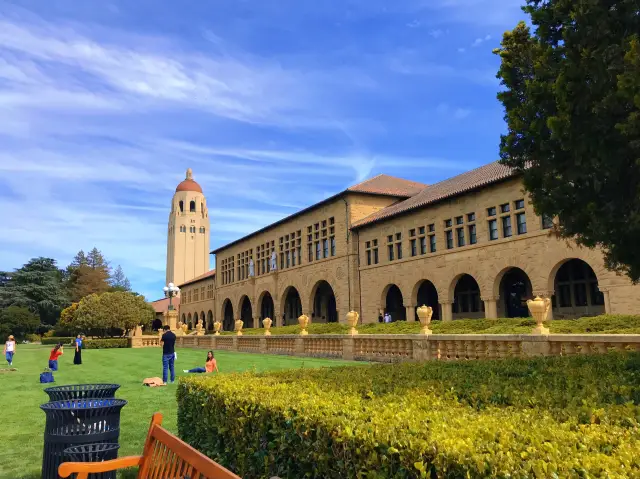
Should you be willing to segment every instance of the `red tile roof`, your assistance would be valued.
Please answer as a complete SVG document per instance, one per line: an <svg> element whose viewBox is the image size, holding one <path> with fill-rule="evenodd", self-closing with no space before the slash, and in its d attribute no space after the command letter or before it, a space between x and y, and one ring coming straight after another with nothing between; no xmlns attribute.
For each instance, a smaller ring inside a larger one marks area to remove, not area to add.
<svg viewBox="0 0 640 479"><path fill-rule="evenodd" d="M169 301L168 297L151 302L151 304L154 309L156 313L163 313L168 311ZM172 301L173 307L177 310L180 303L180 297L175 297Z"/></svg>
<svg viewBox="0 0 640 479"><path fill-rule="evenodd" d="M495 162L457 176L426 187L417 194L405 200L394 204L362 219L351 226L355 229L381 221L443 200L515 176L516 172L510 168L499 163Z"/></svg>
<svg viewBox="0 0 640 479"><path fill-rule="evenodd" d="M207 278L215 276L216 270L214 269L212 270L207 272L203 274L185 282L176 286L182 288L183 286L198 282Z"/></svg>
<svg viewBox="0 0 640 479"><path fill-rule="evenodd" d="M410 197L417 194L427 186L426 184L407 180L383 174L379 175L348 188L347 191L374 194L402 197Z"/></svg>
<svg viewBox="0 0 640 479"><path fill-rule="evenodd" d="M375 177L348 188L328 198L294 213L282 219L220 247L212 251L211 254L216 254L220 251L246 240L279 225L291 220L320 206L335 200L348 192L386 196L391 196L401 198L408 198L417 193L428 185L387 175L379 175Z"/></svg>

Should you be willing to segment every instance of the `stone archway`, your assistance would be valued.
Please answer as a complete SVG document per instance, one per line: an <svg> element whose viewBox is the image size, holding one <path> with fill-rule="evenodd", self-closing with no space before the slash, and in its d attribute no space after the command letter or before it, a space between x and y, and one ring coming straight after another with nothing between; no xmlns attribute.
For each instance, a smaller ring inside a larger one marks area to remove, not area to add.
<svg viewBox="0 0 640 479"><path fill-rule="evenodd" d="M182 320L180 321L184 324L186 324L187 321L185 313L183 313L182 316Z"/></svg>
<svg viewBox="0 0 640 479"><path fill-rule="evenodd" d="M497 313L498 317L514 318L530 316L526 302L527 299L532 299L533 295L533 290L531 281L527 274L521 269L516 267L512 267L503 272L498 285L499 299L497 306Z"/></svg>
<svg viewBox="0 0 640 479"><path fill-rule="evenodd" d="M276 319L275 314L275 307L273 299L271 295L267 290L262 295L259 301L260 313L260 317L259 326L263 327L262 321L266 318L270 318L275 326Z"/></svg>
<svg viewBox="0 0 640 479"><path fill-rule="evenodd" d="M387 286L384 304L385 304L385 313L389 313L391 315L392 321L406 320L406 311L404 304L403 297L400 289L397 285L394 284Z"/></svg>
<svg viewBox="0 0 640 479"><path fill-rule="evenodd" d="M223 313L223 325L222 327L223 331L234 331L235 322L233 312L233 307L230 300L227 298L224 302L222 307Z"/></svg>
<svg viewBox="0 0 640 479"><path fill-rule="evenodd" d="M312 321L322 323L338 322L338 315L335 295L333 289L329 283L324 280L320 280L314 286L312 290L311 300L312 308Z"/></svg>
<svg viewBox="0 0 640 479"><path fill-rule="evenodd" d="M200 315L200 319L202 323L202 327L206 329L206 317L204 311L201 311Z"/></svg>
<svg viewBox="0 0 640 479"><path fill-rule="evenodd" d="M192 316L190 312L187 317L187 322L188 328L189 330L193 329L193 327Z"/></svg>
<svg viewBox="0 0 640 479"><path fill-rule="evenodd" d="M592 267L584 260L573 258L565 261L555 267L554 281L553 312L554 318L575 318L583 316L593 316L605 313L604 294L599 291L598 279Z"/></svg>
<svg viewBox="0 0 640 479"><path fill-rule="evenodd" d="M463 274L456 277L453 296L454 300L452 308L453 315L453 319L475 319L484 317L484 304L480 297L480 288L478 283L474 277L468 274Z"/></svg>
<svg viewBox="0 0 640 479"><path fill-rule="evenodd" d="M300 296L298 291L294 286L289 286L285 291L281 303L282 325L288 325L297 324L297 318L302 315L302 305Z"/></svg>
<svg viewBox="0 0 640 479"><path fill-rule="evenodd" d="M213 322L214 324L213 315L213 314L211 310L209 310L207 314L207 315L206 329L211 332L214 328Z"/></svg>
<svg viewBox="0 0 640 479"><path fill-rule="evenodd" d="M245 295L241 300L240 305L240 318L243 322L243 328L253 328L253 315L251 302L248 296Z"/></svg>
<svg viewBox="0 0 640 479"><path fill-rule="evenodd" d="M430 306L433 310L432 320L438 320L441 318L441 314L437 290L434 284L428 280L422 280L417 285L417 290L415 294L416 300L414 303L416 308L424 305L426 306ZM414 319L419 320L416 311Z"/></svg>

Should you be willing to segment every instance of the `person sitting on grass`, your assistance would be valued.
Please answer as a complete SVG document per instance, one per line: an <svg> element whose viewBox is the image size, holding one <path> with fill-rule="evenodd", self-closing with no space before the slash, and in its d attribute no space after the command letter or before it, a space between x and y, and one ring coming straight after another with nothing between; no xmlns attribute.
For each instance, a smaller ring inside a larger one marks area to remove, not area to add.
<svg viewBox="0 0 640 479"><path fill-rule="evenodd" d="M4 347L3 353L10 367L12 366L12 362L16 349L16 344L14 335L9 335Z"/></svg>
<svg viewBox="0 0 640 479"><path fill-rule="evenodd" d="M207 356L205 364L205 368L199 367L194 368L189 370L184 370L185 373L210 373L215 371L219 372L217 365L216 358L215 360L213 351L208 351Z"/></svg>
<svg viewBox="0 0 640 479"><path fill-rule="evenodd" d="M58 343L51 351L48 364L49 369L53 371L58 371L58 359L63 353L63 347L62 343Z"/></svg>

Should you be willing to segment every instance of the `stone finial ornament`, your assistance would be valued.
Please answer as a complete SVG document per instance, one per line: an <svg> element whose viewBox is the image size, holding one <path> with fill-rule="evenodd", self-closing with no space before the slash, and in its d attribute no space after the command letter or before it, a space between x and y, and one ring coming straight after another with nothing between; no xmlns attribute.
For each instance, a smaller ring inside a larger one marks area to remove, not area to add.
<svg viewBox="0 0 640 479"><path fill-rule="evenodd" d="M429 327L432 318L433 312L433 308L425 305L421 305L423 306L418 307L416 311L421 325L421 334L430 335L433 331Z"/></svg>
<svg viewBox="0 0 640 479"><path fill-rule="evenodd" d="M543 323L548 317L551 307L551 298L541 298L538 296L534 299L527 300L527 306L533 318L535 319L537 326L533 329L532 334L548 335L550 333L549 329L544 326Z"/></svg>
<svg viewBox="0 0 640 479"><path fill-rule="evenodd" d="M265 331L264 335L266 336L270 336L272 334L270 331L270 329L272 325L272 321L271 319L267 317L262 321Z"/></svg>
<svg viewBox="0 0 640 479"><path fill-rule="evenodd" d="M301 328L300 336L301 335L308 335L308 331L305 329L307 328L309 323L309 317L303 314L298 319L299 324Z"/></svg>
<svg viewBox="0 0 640 479"><path fill-rule="evenodd" d="M237 335L239 336L243 335L242 330L244 322L241 320L239 319L235 321L235 330Z"/></svg>
<svg viewBox="0 0 640 479"><path fill-rule="evenodd" d="M347 322L350 327L349 333L347 333L351 335L355 335L359 334L356 328L359 318L359 313L355 311L351 311L347 313L346 318Z"/></svg>
<svg viewBox="0 0 640 479"><path fill-rule="evenodd" d="M215 336L219 336L222 328L222 323L218 320L214 322L214 329L215 333L214 334Z"/></svg>

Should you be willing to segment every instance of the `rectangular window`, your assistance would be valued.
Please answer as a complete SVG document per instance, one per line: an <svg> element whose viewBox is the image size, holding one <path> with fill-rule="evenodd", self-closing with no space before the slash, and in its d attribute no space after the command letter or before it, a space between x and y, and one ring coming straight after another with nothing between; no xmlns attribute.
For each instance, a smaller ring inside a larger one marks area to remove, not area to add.
<svg viewBox="0 0 640 479"><path fill-rule="evenodd" d="M284 269L284 254L282 253L280 253L280 269Z"/></svg>
<svg viewBox="0 0 640 479"><path fill-rule="evenodd" d="M373 248L374 264L378 264L379 262L378 249L377 246L374 250Z"/></svg>
<svg viewBox="0 0 640 479"><path fill-rule="evenodd" d="M500 205L501 214L502 213L506 213L510 212L510 207L509 203L507 203Z"/></svg>
<svg viewBox="0 0 640 479"><path fill-rule="evenodd" d="M526 218L525 213L518 213L517 215L516 213L517 232L519 235L524 234L527 232Z"/></svg>
<svg viewBox="0 0 640 479"><path fill-rule="evenodd" d="M474 222L476 220L475 213L470 213L468 214L467 215L467 221L470 222Z"/></svg>
<svg viewBox="0 0 640 479"><path fill-rule="evenodd" d="M489 239L492 240L497 240L498 238L498 233L497 220L493 219L488 222L489 228Z"/></svg>
<svg viewBox="0 0 640 479"><path fill-rule="evenodd" d="M446 221L445 219L445 227L448 228L452 226L452 221L451 219L447 219Z"/></svg>
<svg viewBox="0 0 640 479"><path fill-rule="evenodd" d="M365 243L365 248L369 249L371 247L371 243L372 242L368 241L366 242Z"/></svg>
<svg viewBox="0 0 640 479"><path fill-rule="evenodd" d="M558 285L558 292L560 307L572 307L571 296L571 289L570 285L564 284L566 285Z"/></svg>
<svg viewBox="0 0 640 479"><path fill-rule="evenodd" d="M511 217L509 216L505 216L507 217L502 217L502 221L503 237L507 238L512 236L512 232Z"/></svg>
<svg viewBox="0 0 640 479"><path fill-rule="evenodd" d="M398 260L402 259L402 243L396 243L397 257Z"/></svg>
<svg viewBox="0 0 640 479"><path fill-rule="evenodd" d="M491 207L487 209L487 216L491 217L496 215L496 209L495 207Z"/></svg>
<svg viewBox="0 0 640 479"><path fill-rule="evenodd" d="M469 243L472 245L477 243L476 229L476 225L472 225L468 225Z"/></svg>
<svg viewBox="0 0 640 479"><path fill-rule="evenodd" d="M458 228L456 229L457 239L457 243L458 247L460 247L465 246L465 242L464 229L462 228Z"/></svg>
<svg viewBox="0 0 640 479"><path fill-rule="evenodd" d="M316 254L316 260L322 259L321 258L321 245L319 241L317 241L315 242Z"/></svg>
<svg viewBox="0 0 640 479"><path fill-rule="evenodd" d="M523 199L513 202L516 210L523 209L525 205Z"/></svg>
<svg viewBox="0 0 640 479"><path fill-rule="evenodd" d="M313 252L312 245L313 244L309 243L308 248L308 258L309 262L312 262L313 260Z"/></svg>
<svg viewBox="0 0 640 479"><path fill-rule="evenodd" d="M424 236L420 238L420 254L422 255L426 254L427 250L426 239Z"/></svg>
<svg viewBox="0 0 640 479"><path fill-rule="evenodd" d="M416 232L416 230L415 229L411 229L409 232L409 234L411 237L415 236Z"/></svg>
<svg viewBox="0 0 640 479"><path fill-rule="evenodd" d="M549 229L553 227L553 218L547 215L542 215L542 228L545 229Z"/></svg>
<svg viewBox="0 0 640 479"><path fill-rule="evenodd" d="M412 257L417 255L417 240L415 239L411 239L410 243L411 245L411 255Z"/></svg>
<svg viewBox="0 0 640 479"><path fill-rule="evenodd" d="M430 246L430 252L432 253L436 252L436 237L435 235L431 235L429 236Z"/></svg>
<svg viewBox="0 0 640 479"><path fill-rule="evenodd" d="M423 226L422 225L419 229L419 234L425 234L425 227Z"/></svg>
<svg viewBox="0 0 640 479"><path fill-rule="evenodd" d="M393 244L389 244L391 245L388 245L388 259L389 261L393 261L394 259L394 249Z"/></svg>
<svg viewBox="0 0 640 479"><path fill-rule="evenodd" d="M459 216L455 218L456 224L459 225L463 224L463 216Z"/></svg>
<svg viewBox="0 0 640 479"><path fill-rule="evenodd" d="M302 249L300 245L297 249L298 263L301 264L302 264L302 258L301 260L302 255L301 250L302 252Z"/></svg>
<svg viewBox="0 0 640 479"><path fill-rule="evenodd" d="M396 241L402 240L401 239L401 233L396 233L395 238L396 236Z"/></svg>
<svg viewBox="0 0 640 479"><path fill-rule="evenodd" d="M323 258L327 258L329 255L329 246L328 241L329 240L325 239L323 241Z"/></svg>
<svg viewBox="0 0 640 479"><path fill-rule="evenodd" d="M336 254L336 246L335 237L333 236L330 237L331 251L331 256L335 256Z"/></svg>
<svg viewBox="0 0 640 479"><path fill-rule="evenodd" d="M450 230L445 232L446 244L447 249L451 249L454 247L453 242L453 232Z"/></svg>
<svg viewBox="0 0 640 479"><path fill-rule="evenodd" d="M388 242L392 242L393 240L393 236L391 235L389 235L387 239Z"/></svg>
<svg viewBox="0 0 640 479"><path fill-rule="evenodd" d="M367 260L367 265L371 265L372 263L372 259L371 250L367 250L366 252Z"/></svg>
<svg viewBox="0 0 640 479"><path fill-rule="evenodd" d="M434 232L435 230L435 224L431 224L429 225L428 226L428 231L430 232Z"/></svg>

